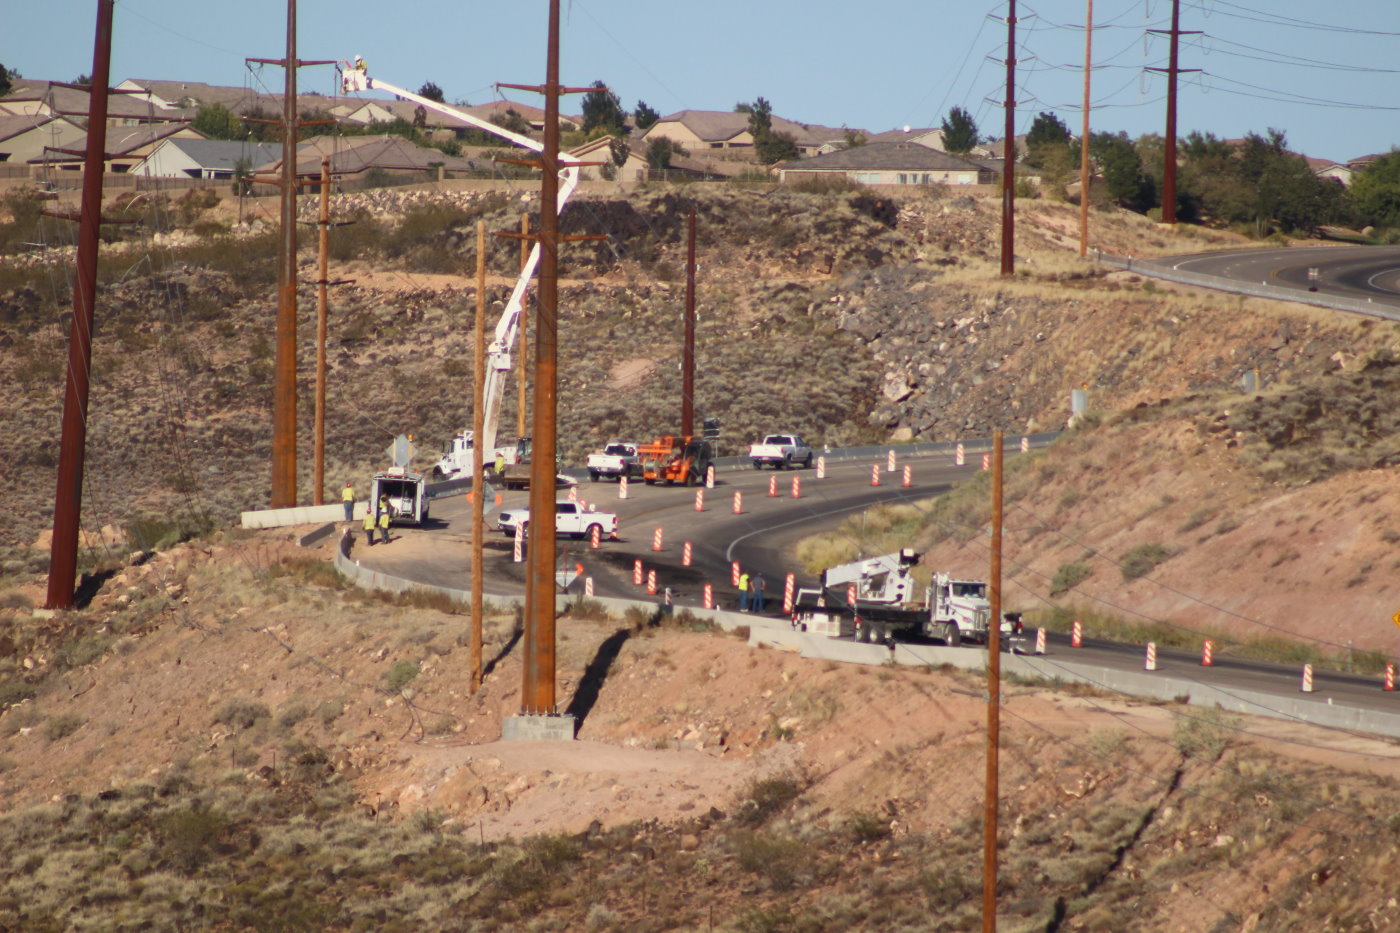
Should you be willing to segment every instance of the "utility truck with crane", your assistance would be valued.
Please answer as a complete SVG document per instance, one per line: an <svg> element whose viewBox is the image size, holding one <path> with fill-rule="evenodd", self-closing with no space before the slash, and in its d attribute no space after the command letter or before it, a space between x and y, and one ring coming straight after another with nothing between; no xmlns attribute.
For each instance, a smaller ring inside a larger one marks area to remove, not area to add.
<svg viewBox="0 0 1400 933"><path fill-rule="evenodd" d="M512 367L512 351L518 337L521 313L528 285L539 264L541 249L538 241L533 244L488 346L483 401L484 422L481 440L485 469L494 469L498 453L504 457L507 468L500 480L509 488L525 488L529 483L528 471L524 467L529 458L529 438L520 438L513 444L497 447L500 413L506 378ZM357 58L339 63L342 93L349 95L371 90L381 90L502 138L515 145L538 154L545 150L541 142L492 123L467 112L370 76L363 59ZM471 476L472 470L472 447L477 441L472 431L463 431L454 437L447 452L435 467L435 474L450 478ZM577 188L580 178L580 161L560 153L560 184L558 189L557 210L561 212Z"/></svg>
<svg viewBox="0 0 1400 933"><path fill-rule="evenodd" d="M953 647L966 640L986 642L991 611L986 582L957 579L946 573L934 573L920 600L912 573L921 556L906 547L900 551L829 567L822 574L821 589L800 588L795 595L792 623L796 628L816 634L873 643L935 639ZM1002 620L1001 631L1009 636L1019 634L1019 616Z"/></svg>

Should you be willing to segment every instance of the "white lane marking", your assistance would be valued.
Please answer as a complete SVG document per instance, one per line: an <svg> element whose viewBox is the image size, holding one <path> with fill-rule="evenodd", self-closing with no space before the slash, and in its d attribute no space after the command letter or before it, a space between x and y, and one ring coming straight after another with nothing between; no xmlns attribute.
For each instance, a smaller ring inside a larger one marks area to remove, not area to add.
<svg viewBox="0 0 1400 933"><path fill-rule="evenodd" d="M1377 283L1377 280L1383 276L1400 273L1400 268L1383 270L1374 274L1367 279L1368 286L1376 290L1390 294L1400 294L1400 290L1387 288Z"/></svg>

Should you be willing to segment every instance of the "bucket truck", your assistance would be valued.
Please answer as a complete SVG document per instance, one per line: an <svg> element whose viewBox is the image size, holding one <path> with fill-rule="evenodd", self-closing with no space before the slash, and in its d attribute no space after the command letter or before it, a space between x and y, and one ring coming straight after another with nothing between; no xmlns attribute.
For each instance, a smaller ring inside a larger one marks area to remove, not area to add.
<svg viewBox="0 0 1400 933"><path fill-rule="evenodd" d="M496 444L501 406L507 375L511 369L513 348L518 335L521 311L529 282L534 275L540 259L540 245L537 240L533 245L488 347L483 403L484 427L480 440L487 469L493 469L498 451L509 467L528 460L528 439L498 448ZM476 127L536 153L544 152L542 143L453 107L370 76L363 60L357 57L353 62L339 62L342 92L348 95L369 90L381 90ZM477 440L470 431L463 431L454 438L448 451L434 468L435 474L451 478L471 476L473 447ZM557 210L562 211L580 181L579 161L561 154ZM528 485L527 478L515 485Z"/></svg>

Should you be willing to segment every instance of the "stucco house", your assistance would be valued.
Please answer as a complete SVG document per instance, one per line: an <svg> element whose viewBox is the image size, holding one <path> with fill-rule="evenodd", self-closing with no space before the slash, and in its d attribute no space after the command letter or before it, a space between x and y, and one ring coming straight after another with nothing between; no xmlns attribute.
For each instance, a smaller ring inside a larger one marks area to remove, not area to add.
<svg viewBox="0 0 1400 933"><path fill-rule="evenodd" d="M884 142L867 144L807 159L780 164L777 169L780 180L785 183L843 175L852 182L868 185L925 185L940 184L960 186L996 183L997 176L991 169L972 161L935 150L914 142Z"/></svg>
<svg viewBox="0 0 1400 933"><path fill-rule="evenodd" d="M605 177L609 166L615 170L614 178L621 182L630 183L648 180L650 170L649 164L638 150L638 142L634 139L623 140L628 146L628 152L623 165L619 169L613 161L612 145L618 137L604 136L578 147L568 150L567 155L585 161L606 163L606 166L585 166L580 169L580 180L597 180Z"/></svg>
<svg viewBox="0 0 1400 933"><path fill-rule="evenodd" d="M132 167L131 174L152 177L182 177L212 179L232 179L241 160L251 172L280 157L281 144L258 143L179 137L172 137L163 141L144 159Z"/></svg>
<svg viewBox="0 0 1400 933"><path fill-rule="evenodd" d="M71 149L86 136L84 128L66 117L51 115L0 115L0 162L19 164L43 161L46 149Z"/></svg>
<svg viewBox="0 0 1400 933"><path fill-rule="evenodd" d="M740 112L685 110L659 118L642 136L644 144L663 135L696 155L703 150L752 150L754 141L749 129L749 114ZM845 128L801 124L776 116L771 117L772 130L790 135L802 156L814 156L825 147L842 144L847 132Z"/></svg>

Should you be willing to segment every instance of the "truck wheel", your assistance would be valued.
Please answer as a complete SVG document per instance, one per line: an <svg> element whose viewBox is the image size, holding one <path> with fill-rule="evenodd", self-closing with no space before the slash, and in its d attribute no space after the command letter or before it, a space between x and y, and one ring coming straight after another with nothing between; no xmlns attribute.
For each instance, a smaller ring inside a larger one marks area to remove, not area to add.
<svg viewBox="0 0 1400 933"><path fill-rule="evenodd" d="M599 481L599 476L598 472L593 470L589 470L589 477L591 482L595 483Z"/></svg>
<svg viewBox="0 0 1400 933"><path fill-rule="evenodd" d="M810 469L812 465L813 459L813 455L809 452L803 464L804 469Z"/></svg>
<svg viewBox="0 0 1400 933"><path fill-rule="evenodd" d="M956 623L950 622L945 624L945 643L951 647L956 647L960 646L961 640L961 633Z"/></svg>
<svg viewBox="0 0 1400 933"><path fill-rule="evenodd" d="M762 463L758 460L753 460L752 463L754 469L759 471L762 467Z"/></svg>

